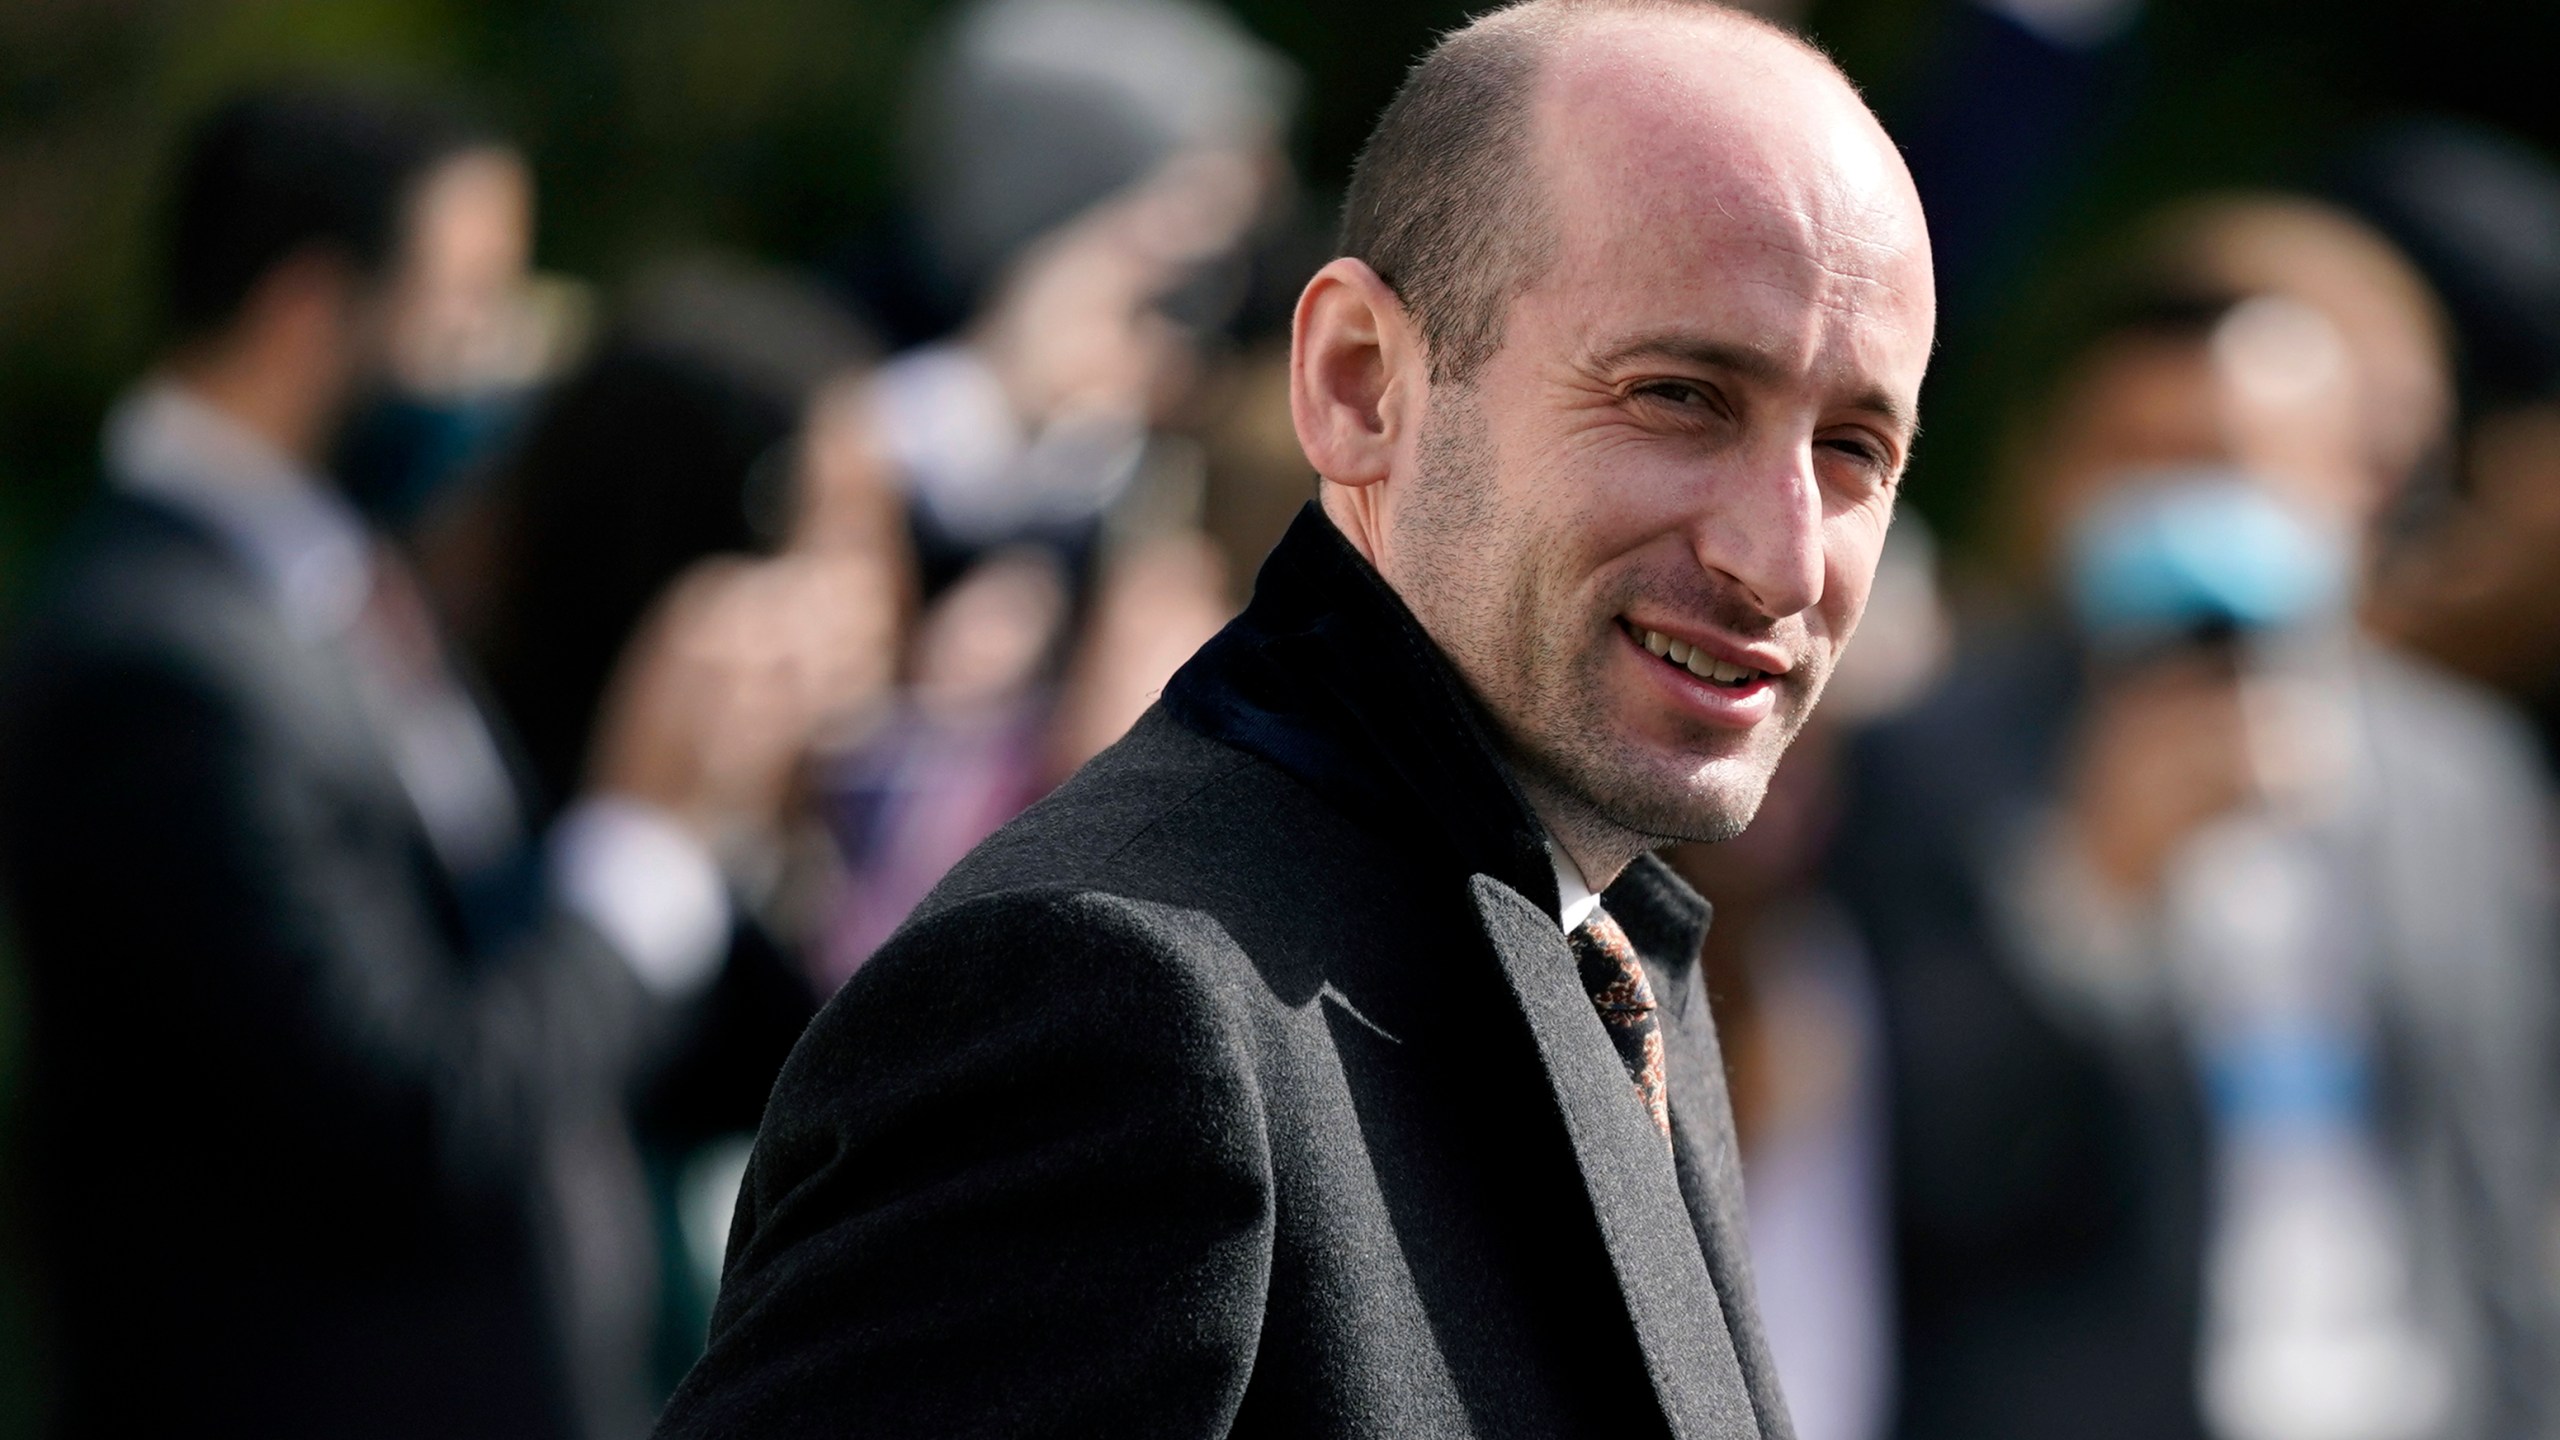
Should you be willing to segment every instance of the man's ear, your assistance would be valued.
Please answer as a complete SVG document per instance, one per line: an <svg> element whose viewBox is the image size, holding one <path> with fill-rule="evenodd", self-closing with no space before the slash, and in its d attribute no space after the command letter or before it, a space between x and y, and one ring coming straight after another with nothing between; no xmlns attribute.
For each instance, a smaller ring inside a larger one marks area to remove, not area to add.
<svg viewBox="0 0 2560 1440"><path fill-rule="evenodd" d="M1385 481L1417 407L1418 341L1407 313L1392 289L1362 260L1337 257L1316 274L1303 291L1294 315L1290 397L1295 428L1306 457L1320 476L1337 484L1358 487Z"/></svg>

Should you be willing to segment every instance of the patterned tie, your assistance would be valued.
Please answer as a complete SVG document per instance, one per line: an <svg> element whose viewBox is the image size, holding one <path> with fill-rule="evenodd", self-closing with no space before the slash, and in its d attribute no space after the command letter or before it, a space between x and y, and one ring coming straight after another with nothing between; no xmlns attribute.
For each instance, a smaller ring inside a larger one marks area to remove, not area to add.
<svg viewBox="0 0 2560 1440"><path fill-rule="evenodd" d="M1604 909L1594 908L1589 917L1567 937L1586 990L1590 993L1606 1031L1630 1074L1637 1095L1656 1129L1667 1139L1670 1133L1665 1075L1665 1051L1653 994L1640 959L1622 928Z"/></svg>

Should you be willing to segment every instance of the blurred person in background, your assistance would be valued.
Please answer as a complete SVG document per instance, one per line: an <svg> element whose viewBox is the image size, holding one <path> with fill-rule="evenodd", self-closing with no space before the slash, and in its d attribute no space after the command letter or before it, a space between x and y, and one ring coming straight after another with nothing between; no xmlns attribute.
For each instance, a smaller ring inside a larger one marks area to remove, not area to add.
<svg viewBox="0 0 2560 1440"><path fill-rule="evenodd" d="M2152 228L2015 450L2017 540L2053 610L1967 638L1938 694L1861 745L1834 870L1883 985L1892 1127L1901 1435L2341 1440L2538 1434L2551 1413L2548 1268L2552 925L2545 777L2519 719L2483 691L2363 637L2352 618L2377 519L2441 448L2451 415L2445 333L2436 302L2401 257L2362 224L2307 200L2244 196L2192 204Z"/></svg>
<svg viewBox="0 0 2560 1440"><path fill-rule="evenodd" d="M1933 245L1950 318L1965 331L2014 293L2015 278L2048 240L2059 203L2095 168L2141 78L2137 48L2126 41L2150 7L2146 0L1961 0L1939 7L1943 28L1922 55L1892 118L1930 212Z"/></svg>
<svg viewBox="0 0 2560 1440"><path fill-rule="evenodd" d="M2400 241L2445 294L2461 341L2465 433L2443 474L2403 519L2407 535L2380 576L2370 607L2376 628L2414 649L2515 697L2535 718L2548 754L2560 756L2560 539L2560 167L2519 140L2480 127L2438 118L2401 122L2376 134L2340 167L2338 191Z"/></svg>
<svg viewBox="0 0 2560 1440"><path fill-rule="evenodd" d="M833 993L967 852L1128 731L1180 666L1235 612L1226 557L1213 541L1185 523L1133 534L1109 550L1079 613L1071 573L1053 549L1026 542L981 557L924 611L908 645L908 670L892 710L824 757L825 810L846 869L824 945L811 957L820 993Z"/></svg>
<svg viewBox="0 0 2560 1440"><path fill-rule="evenodd" d="M543 402L510 454L480 484L436 515L425 540L428 574L525 757L538 824L578 802L621 658L668 587L715 558L760 555L801 576L804 604L828 606L846 673L832 683L834 715L812 742L837 747L871 727L901 664L914 570L902 507L886 476L862 387L876 353L870 335L822 290L792 275L725 258L699 257L656 265L635 284L595 349ZM672 1238L659 1371L669 1387L698 1350L725 1237L725 1195L782 1061L821 997L811 966L839 887L809 783L822 772L801 755L777 824L730 836L719 860L739 903L721 972L639 1101L639 1132Z"/></svg>
<svg viewBox="0 0 2560 1440"><path fill-rule="evenodd" d="M664 589L697 564L717 556L763 553L858 560L877 572L859 659L875 667L865 686L874 691L890 677L908 563L902 559L904 519L856 398L876 354L868 334L814 285L737 261L704 257L668 262L644 272L588 357L558 384L478 490L437 519L427 558L438 595L521 743L546 819L577 796L616 662Z"/></svg>
<svg viewBox="0 0 2560 1440"><path fill-rule="evenodd" d="M613 1436L643 1429L652 1252L622 1105L716 965L729 914L713 847L770 811L782 766L832 699L843 638L794 575L740 564L690 574L660 606L615 679L578 803L538 834L493 729L465 683L400 552L366 516L410 513L460 452L455 401L478 395L524 277L532 202L526 166L505 144L426 103L316 87L254 94L219 109L194 134L175 181L162 275L167 344L106 426L103 492L57 554L0 689L0 873L31 982L39 1222L65 1434Z"/></svg>
<svg viewBox="0 0 2560 1440"><path fill-rule="evenodd" d="M962 10L931 52L910 106L911 282L973 308L952 333L892 358L869 388L875 426L911 515L926 596L906 683L891 718L831 762L831 818L848 870L838 921L819 961L822 990L847 978L961 856L1127 730L1179 665L1235 612L1237 586L1306 496L1303 469L1286 471L1286 501L1264 505L1221 485L1224 548L1203 529L1214 482L1198 429L1203 395L1227 381L1223 414L1287 415L1283 372L1258 366L1223 375L1218 341L1255 286L1256 240L1286 206L1294 181L1281 150L1297 83L1292 68L1223 13L1188 0L986 0Z"/></svg>
<svg viewBox="0 0 2560 1440"><path fill-rule="evenodd" d="M1049 545L1080 570L1105 516L1142 476L1150 434L1200 377L1201 345L1239 301L1248 239L1293 183L1281 146L1294 100L1295 71L1222 12L1191 0L983 0L962 10L925 60L910 111L910 184L923 278L964 299L968 318L952 335L895 356L874 387L883 440L910 500L932 594L980 554L1024 541Z"/></svg>

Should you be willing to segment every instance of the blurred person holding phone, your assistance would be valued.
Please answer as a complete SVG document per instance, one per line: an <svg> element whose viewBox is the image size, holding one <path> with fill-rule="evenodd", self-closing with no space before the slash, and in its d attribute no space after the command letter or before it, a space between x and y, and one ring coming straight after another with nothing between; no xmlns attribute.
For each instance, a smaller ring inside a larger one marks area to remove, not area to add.
<svg viewBox="0 0 2560 1440"><path fill-rule="evenodd" d="M1158 458L1150 442L1192 394L1220 329L1245 302L1257 233L1287 205L1295 182L1282 149L1299 79L1290 62L1219 9L1193 0L981 0L958 10L920 64L905 140L913 248L895 286L872 286L875 309L923 294L944 296L942 322L884 366L873 389L877 428L911 508L930 596L981 556L1028 542L1057 552L1081 590L1104 522ZM1303 273L1279 278L1292 296Z"/></svg>
<svg viewBox="0 0 2560 1440"><path fill-rule="evenodd" d="M57 555L0 689L0 876L31 980L40 1219L63 1434L613 1436L644 1429L653 1250L622 1107L712 975L730 915L714 847L763 823L815 718L832 703L841 637L794 573L739 561L690 572L657 607L612 681L579 801L535 834L508 757L383 523L410 515L490 434L485 405L525 279L532 187L513 149L429 103L309 86L252 94L219 108L194 132L176 179L163 273L169 335L155 367L109 418L102 493Z"/></svg>
<svg viewBox="0 0 2560 1440"><path fill-rule="evenodd" d="M1972 638L1937 697L1862 746L1836 873L1879 966L1886 1002L1901 1343L1899 1433L1912 1436L2191 1435L2226 1440L2383 1440L2535 1433L2548 1416L2547 1157L2553 927L2542 773L2519 719L2478 690L2363 637L2354 613L2375 522L2441 444L2450 406L2441 318L2408 264L2355 220L2304 200L2237 196L2190 204L2148 229L2104 319L2074 353L2020 456L2022 549L2048 575L2062 618Z"/></svg>
<svg viewBox="0 0 2560 1440"><path fill-rule="evenodd" d="M1200 445L1189 435L1226 327L1247 304L1259 240L1288 206L1293 179L1281 147L1299 78L1287 60L1219 9L1190 0L983 0L960 8L927 49L908 112L910 246L897 284L868 286L875 310L915 310L918 295L940 299L939 333L892 358L868 386L870 418L915 534L924 603L896 707L827 763L828 816L847 874L817 977L828 992L854 972L963 855L1130 728L1181 664L1236 611L1230 565L1200 528L1208 479ZM1303 476L1293 473L1265 549L1304 498ZM1285 427L1285 386L1262 397Z"/></svg>

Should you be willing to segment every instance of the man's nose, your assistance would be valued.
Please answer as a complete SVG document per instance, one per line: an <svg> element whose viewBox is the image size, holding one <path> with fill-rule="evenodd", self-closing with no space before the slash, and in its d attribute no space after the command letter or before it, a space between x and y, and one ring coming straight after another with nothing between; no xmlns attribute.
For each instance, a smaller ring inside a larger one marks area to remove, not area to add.
<svg viewBox="0 0 2560 1440"><path fill-rule="evenodd" d="M1693 535L1693 548L1702 567L1736 586L1767 618L1782 619L1812 609L1821 599L1824 587L1823 498L1809 441L1755 451L1744 464L1726 472L1713 482Z"/></svg>

